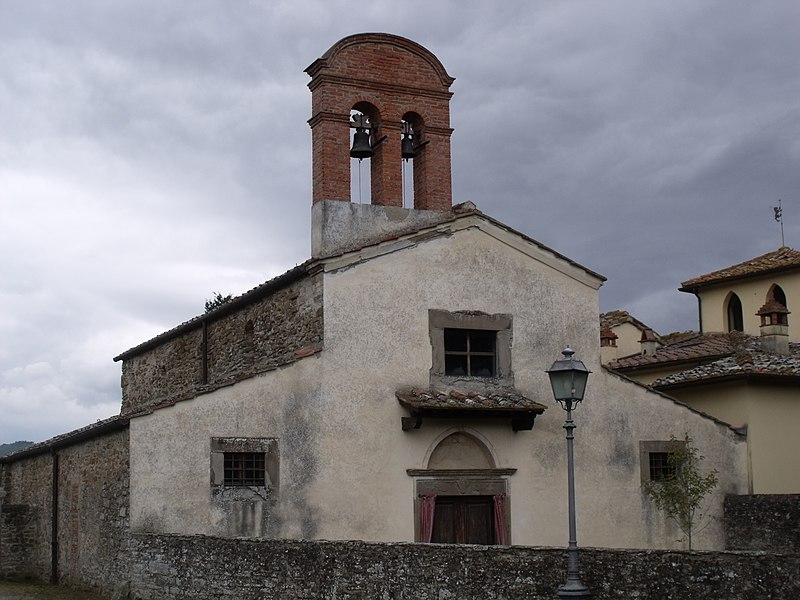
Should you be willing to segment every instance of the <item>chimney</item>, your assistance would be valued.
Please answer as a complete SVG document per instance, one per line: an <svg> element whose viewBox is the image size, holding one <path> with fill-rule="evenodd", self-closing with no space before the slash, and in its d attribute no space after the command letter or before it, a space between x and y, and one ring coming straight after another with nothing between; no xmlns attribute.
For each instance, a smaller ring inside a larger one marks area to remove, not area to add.
<svg viewBox="0 0 800 600"><path fill-rule="evenodd" d="M653 355L656 353L658 345L657 337L654 331L648 328L643 330L640 340L641 350L641 355Z"/></svg>
<svg viewBox="0 0 800 600"><path fill-rule="evenodd" d="M344 37L305 70L311 78L312 114L309 124L312 132L312 256L321 256L358 247L390 235L441 220L452 204L449 101L452 95L449 89L453 81L435 55L420 45L403 37L379 33L366 33ZM369 146L362 145L359 154L370 163L371 204L351 204L351 171L350 132L355 123L360 125L361 141L364 142L364 125L368 125ZM413 168L413 210L403 207L403 155ZM353 110L360 112L357 123L350 118Z"/></svg>
<svg viewBox="0 0 800 600"><path fill-rule="evenodd" d="M600 332L601 360L602 364L606 364L618 358L617 336L610 327L603 325Z"/></svg>
<svg viewBox="0 0 800 600"><path fill-rule="evenodd" d="M788 316L789 312L784 305L773 299L762 306L756 314L761 318L760 328L762 347L765 351L782 354L789 354L789 337Z"/></svg>

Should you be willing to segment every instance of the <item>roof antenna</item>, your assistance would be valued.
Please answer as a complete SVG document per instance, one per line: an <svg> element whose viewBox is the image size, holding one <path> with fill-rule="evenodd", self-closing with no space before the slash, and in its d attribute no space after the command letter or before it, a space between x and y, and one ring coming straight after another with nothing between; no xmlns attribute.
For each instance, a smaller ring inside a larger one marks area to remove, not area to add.
<svg viewBox="0 0 800 600"><path fill-rule="evenodd" d="M780 223L781 231L781 247L785 247L784 230L783 220L782 215L782 208L781 199L779 199L779 203L777 207L773 207L775 221Z"/></svg>

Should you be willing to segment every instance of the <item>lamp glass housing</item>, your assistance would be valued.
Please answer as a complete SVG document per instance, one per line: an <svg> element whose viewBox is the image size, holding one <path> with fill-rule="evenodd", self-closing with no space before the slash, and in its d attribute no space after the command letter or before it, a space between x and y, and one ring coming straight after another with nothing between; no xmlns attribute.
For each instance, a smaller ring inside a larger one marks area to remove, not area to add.
<svg viewBox="0 0 800 600"><path fill-rule="evenodd" d="M573 403L582 402L588 378L590 372L582 362L573 358L574 351L568 348L562 352L565 358L555 361L547 372L549 376L553 392L554 398L560 402L568 401Z"/></svg>

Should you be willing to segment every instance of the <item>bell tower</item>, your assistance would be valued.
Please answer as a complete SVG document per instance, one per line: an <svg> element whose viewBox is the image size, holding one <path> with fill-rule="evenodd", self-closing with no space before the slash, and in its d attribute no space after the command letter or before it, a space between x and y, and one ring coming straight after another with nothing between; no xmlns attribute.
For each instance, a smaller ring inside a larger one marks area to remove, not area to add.
<svg viewBox="0 0 800 600"><path fill-rule="evenodd" d="M370 161L371 195L372 207L403 207L402 160L413 160L414 211L450 211L452 203L449 101L452 94L449 89L454 80L435 56L421 45L402 37L380 33L367 33L344 37L305 70L311 78L309 85L312 95L312 116L309 122L312 134L313 206L331 201L350 203L350 156ZM356 130L356 145L350 150L351 129ZM352 119L350 111L359 111Z"/></svg>

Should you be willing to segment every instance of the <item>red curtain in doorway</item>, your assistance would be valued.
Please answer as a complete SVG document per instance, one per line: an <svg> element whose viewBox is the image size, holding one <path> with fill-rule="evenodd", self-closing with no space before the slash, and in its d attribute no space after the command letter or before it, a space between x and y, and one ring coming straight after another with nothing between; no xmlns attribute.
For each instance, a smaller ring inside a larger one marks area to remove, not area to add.
<svg viewBox="0 0 800 600"><path fill-rule="evenodd" d="M420 513L420 542L429 543L431 542L433 530L436 499L436 495L423 495L421 498Z"/></svg>
<svg viewBox="0 0 800 600"><path fill-rule="evenodd" d="M505 494L497 494L493 496L494 510L494 524L496 539L496 544L501 545L507 545L506 526L506 512L505 508L506 496Z"/></svg>

